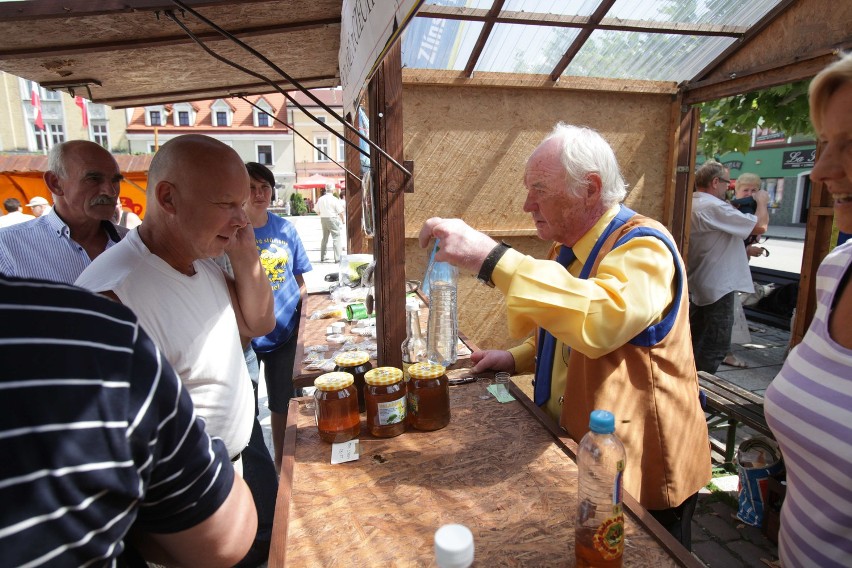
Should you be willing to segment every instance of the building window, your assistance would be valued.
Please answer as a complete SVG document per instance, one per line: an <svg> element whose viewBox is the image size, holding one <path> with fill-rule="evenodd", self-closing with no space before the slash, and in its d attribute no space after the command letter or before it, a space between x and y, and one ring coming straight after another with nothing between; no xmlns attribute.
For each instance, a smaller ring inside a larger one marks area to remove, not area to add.
<svg viewBox="0 0 852 568"><path fill-rule="evenodd" d="M216 122L215 126L228 126L228 122L227 118L228 114L226 111L216 111Z"/></svg>
<svg viewBox="0 0 852 568"><path fill-rule="evenodd" d="M257 127L266 127L270 126L269 115L264 112L258 112L257 119Z"/></svg>
<svg viewBox="0 0 852 568"><path fill-rule="evenodd" d="M325 124L326 122L326 117L324 116L316 116L317 119L319 123L321 123Z"/></svg>
<svg viewBox="0 0 852 568"><path fill-rule="evenodd" d="M329 148L329 142L328 137L324 136L315 136L314 142L316 149L316 162L324 162L329 161L329 158L325 156L328 154Z"/></svg>
<svg viewBox="0 0 852 568"><path fill-rule="evenodd" d="M151 126L162 126L161 115L160 111L149 111L149 120Z"/></svg>
<svg viewBox="0 0 852 568"><path fill-rule="evenodd" d="M36 144L37 150L41 151L45 150L45 131L38 128L33 123L33 128Z"/></svg>
<svg viewBox="0 0 852 568"><path fill-rule="evenodd" d="M257 159L258 163L265 165L273 165L272 154L272 145L257 145Z"/></svg>
<svg viewBox="0 0 852 568"><path fill-rule="evenodd" d="M107 124L103 123L92 123L92 130L94 142L107 149L109 149L108 131Z"/></svg>
<svg viewBox="0 0 852 568"><path fill-rule="evenodd" d="M64 129L61 124L50 124L48 125L51 138L52 145L60 144L65 141Z"/></svg>
<svg viewBox="0 0 852 568"><path fill-rule="evenodd" d="M153 154L156 152L156 148L153 142L149 142L148 145L148 154Z"/></svg>
<svg viewBox="0 0 852 568"><path fill-rule="evenodd" d="M190 122L189 111L178 111L178 126L189 126Z"/></svg>
<svg viewBox="0 0 852 568"><path fill-rule="evenodd" d="M338 161L343 164L345 161L345 153L346 145L343 138L338 138Z"/></svg>
<svg viewBox="0 0 852 568"><path fill-rule="evenodd" d="M46 89L41 89L41 96L42 100L50 100L57 101L61 100L61 95L59 91L53 91Z"/></svg>

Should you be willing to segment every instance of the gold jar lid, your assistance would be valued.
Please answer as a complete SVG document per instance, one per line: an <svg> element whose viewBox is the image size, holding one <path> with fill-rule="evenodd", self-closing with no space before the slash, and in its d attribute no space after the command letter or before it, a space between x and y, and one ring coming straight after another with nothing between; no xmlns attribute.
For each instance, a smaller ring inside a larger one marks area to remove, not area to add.
<svg viewBox="0 0 852 568"><path fill-rule="evenodd" d="M352 374L345 372L329 372L331 373L326 373L316 378L314 384L317 389L323 391L336 391L346 388L354 383L354 378Z"/></svg>
<svg viewBox="0 0 852 568"><path fill-rule="evenodd" d="M380 367L369 370L364 376L366 384L374 386L385 386L394 384L403 380L403 374L402 370L394 367Z"/></svg>
<svg viewBox="0 0 852 568"><path fill-rule="evenodd" d="M437 378L445 374L446 368L443 366L436 363L427 361L413 364L409 367L408 371L411 378L422 379Z"/></svg>
<svg viewBox="0 0 852 568"><path fill-rule="evenodd" d="M337 355L334 359L335 365L342 367L353 367L365 364L370 361L369 353L365 351L349 351Z"/></svg>

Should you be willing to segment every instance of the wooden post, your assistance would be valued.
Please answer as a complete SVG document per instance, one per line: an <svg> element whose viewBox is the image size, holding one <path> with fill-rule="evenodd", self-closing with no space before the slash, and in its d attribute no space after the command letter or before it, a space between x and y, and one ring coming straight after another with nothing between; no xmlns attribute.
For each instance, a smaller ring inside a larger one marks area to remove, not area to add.
<svg viewBox="0 0 852 568"><path fill-rule="evenodd" d="M806 229L795 321L791 330L791 347L796 345L801 341L813 318L816 307L815 291L817 268L829 251L834 212L832 199L823 183L812 181L810 201ZM822 143L818 142L816 160L817 162L822 151Z"/></svg>
<svg viewBox="0 0 852 568"><path fill-rule="evenodd" d="M405 180L401 171L373 150L371 157L374 175L375 235L373 240L374 256L377 262L374 280L377 318L378 365L402 367L401 344L405 336L405 298L404 191ZM370 133L371 139L397 161L402 163L403 149L402 79L401 66L401 48L399 42L388 53L368 86Z"/></svg>
<svg viewBox="0 0 852 568"><path fill-rule="evenodd" d="M664 211L664 217L674 238L675 243L686 262L690 224L690 218L694 180L695 159L699 124L699 109L695 107L691 108L685 108L681 106L681 97L675 99L672 115L677 117L678 124L674 130L672 138L676 145L671 162L674 166L674 183L672 192L666 197L666 208L671 204L671 210Z"/></svg>
<svg viewBox="0 0 852 568"><path fill-rule="evenodd" d="M361 180L347 173L346 177L345 200L346 205L347 249L348 253L361 253L366 252L362 224L362 195ZM346 144L345 149L345 162L349 171L360 174L361 170L360 160L362 155L355 149ZM344 133L346 139L356 144L360 141L354 133L347 129ZM357 115L353 117L347 114L346 120L352 125L357 126Z"/></svg>

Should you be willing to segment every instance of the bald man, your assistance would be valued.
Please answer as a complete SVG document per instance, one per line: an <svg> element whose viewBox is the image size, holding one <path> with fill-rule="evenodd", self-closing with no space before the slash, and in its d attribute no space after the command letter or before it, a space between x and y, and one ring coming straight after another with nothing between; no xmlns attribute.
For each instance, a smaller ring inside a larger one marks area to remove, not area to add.
<svg viewBox="0 0 852 568"><path fill-rule="evenodd" d="M105 294L129 306L177 372L195 404L196 412L205 419L209 435L222 439L232 460L241 470L241 454L248 443L254 419L254 397L239 338L263 336L275 327L271 286L260 263L253 230L242 207L249 197L249 176L241 159L231 147L203 135L184 135L170 140L156 153L149 170L146 220L120 243L95 260L79 278L75 284ZM233 279L211 259L227 252L233 268ZM256 499L261 492L274 502L275 488L254 488L248 474L245 478Z"/></svg>
<svg viewBox="0 0 852 568"><path fill-rule="evenodd" d="M111 219L115 208L122 176L116 161L110 153L99 145L89 141L75 140L56 145L51 149L48 159L48 170L44 175L44 182L53 195L54 206L51 211L30 222L0 229L0 273L10 276L43 279L71 284L96 257L119 242L127 230L112 223Z"/></svg>

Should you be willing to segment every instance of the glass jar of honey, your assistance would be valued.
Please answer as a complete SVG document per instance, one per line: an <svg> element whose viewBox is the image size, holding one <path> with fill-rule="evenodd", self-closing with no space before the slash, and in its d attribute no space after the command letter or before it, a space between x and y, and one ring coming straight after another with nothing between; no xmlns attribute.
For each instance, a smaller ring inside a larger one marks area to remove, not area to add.
<svg viewBox="0 0 852 568"><path fill-rule="evenodd" d="M357 437L360 432L360 417L357 404L357 395L355 389L353 376L349 373L339 372L331 372L319 376L314 383L316 390L314 394L315 402L315 413L318 431L321 439L330 443L344 442Z"/></svg>
<svg viewBox="0 0 852 568"><path fill-rule="evenodd" d="M355 388L357 392L359 412L363 413L366 409L364 395L364 388L365 384L364 377L365 373L373 368L370 362L369 352L364 351L349 351L337 355L334 359L335 363L335 371L349 373L353 376Z"/></svg>
<svg viewBox="0 0 852 568"><path fill-rule="evenodd" d="M407 399L407 393L406 384L403 380L403 373L400 369L392 367L379 367L368 371L365 375L366 386L365 391L367 422L367 426L371 434L377 437L387 438L401 435L405 430Z"/></svg>
<svg viewBox="0 0 852 568"><path fill-rule="evenodd" d="M415 429L428 431L441 429L449 423L450 417L449 385L444 366L431 362L421 362L409 366L408 399L409 422Z"/></svg>

